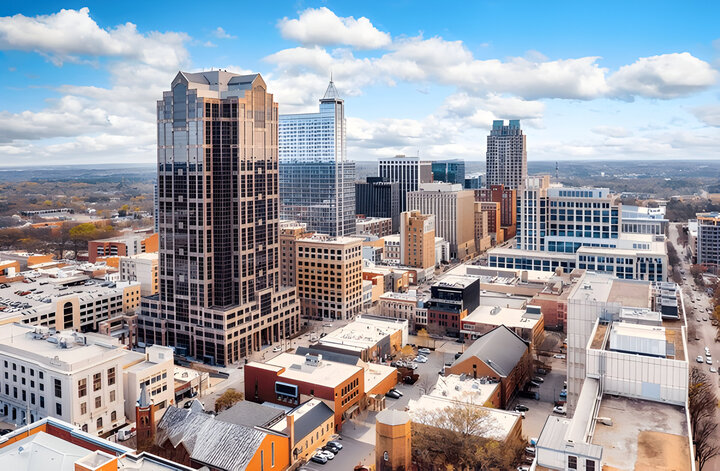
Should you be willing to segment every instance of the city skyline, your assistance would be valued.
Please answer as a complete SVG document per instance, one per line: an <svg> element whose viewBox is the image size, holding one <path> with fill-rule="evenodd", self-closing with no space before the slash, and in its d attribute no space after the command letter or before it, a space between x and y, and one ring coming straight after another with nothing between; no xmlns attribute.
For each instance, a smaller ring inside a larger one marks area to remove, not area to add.
<svg viewBox="0 0 720 471"><path fill-rule="evenodd" d="M719 40L712 27L712 4L700 18L687 8L668 3L660 8L665 14L648 17L641 5L623 6L623 17L588 6L557 10L544 5L522 4L523 18L505 15L501 6L487 2L469 6L450 5L446 11L429 16L421 7L409 13L403 4L368 4L356 9L340 3L304 3L286 7L252 6L244 10L248 22L190 19L181 6L170 11L160 5L132 4L123 8L38 2L26 6L6 4L0 8L0 130L0 166L74 163L149 162L154 161L154 98L179 70L199 71L218 67L236 73L261 72L276 93L281 113L311 112L331 76L353 112L348 116L348 160L365 161L402 153L428 159L485 160L485 138L494 119L521 119L532 139L528 149L528 160L713 158L720 138L717 97Z"/></svg>

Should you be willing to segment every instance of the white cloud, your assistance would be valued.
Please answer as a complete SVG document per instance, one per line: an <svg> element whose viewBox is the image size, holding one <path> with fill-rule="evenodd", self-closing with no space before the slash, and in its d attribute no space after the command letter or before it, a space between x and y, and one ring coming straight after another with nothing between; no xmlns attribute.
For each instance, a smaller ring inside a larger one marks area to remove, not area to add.
<svg viewBox="0 0 720 471"><path fill-rule="evenodd" d="M699 120L709 126L720 127L720 105L709 105L694 108L690 111L695 115L695 117Z"/></svg>
<svg viewBox="0 0 720 471"><path fill-rule="evenodd" d="M225 31L222 27L217 27L213 32L212 34L216 37L220 39L233 39L237 37L233 35L231 35Z"/></svg>
<svg viewBox="0 0 720 471"><path fill-rule="evenodd" d="M669 99L688 95L705 89L715 84L718 78L718 74L708 63L697 58L686 52L640 58L632 64L621 67L618 71L611 75L608 80L615 96L640 96L652 98Z"/></svg>
<svg viewBox="0 0 720 471"><path fill-rule="evenodd" d="M367 18L339 17L325 6L317 9L309 8L300 13L299 18L295 19L282 18L277 24L283 38L294 40L304 45L345 45L354 47L358 49L377 49L388 45L391 40L390 35L375 28Z"/></svg>
<svg viewBox="0 0 720 471"><path fill-rule="evenodd" d="M621 126L615 126L604 125L600 126L592 127L591 131L596 134L616 138L628 137L633 134L628 130Z"/></svg>

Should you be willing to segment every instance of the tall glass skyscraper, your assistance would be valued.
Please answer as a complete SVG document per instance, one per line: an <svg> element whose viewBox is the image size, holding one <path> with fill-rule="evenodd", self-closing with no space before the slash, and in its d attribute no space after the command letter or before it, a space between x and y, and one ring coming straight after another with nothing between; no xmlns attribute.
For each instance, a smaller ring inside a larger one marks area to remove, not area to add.
<svg viewBox="0 0 720 471"><path fill-rule="evenodd" d="M503 120L494 120L492 126L491 134L487 137L486 164L487 180L487 187L501 184L510 189L519 189L527 176L527 157L526 138L521 129L519 120L510 120L507 126Z"/></svg>
<svg viewBox="0 0 720 471"><path fill-rule="evenodd" d="M465 164L464 160L457 159L455 160L432 161L432 165L433 181L465 185Z"/></svg>
<svg viewBox="0 0 720 471"><path fill-rule="evenodd" d="M355 234L355 163L346 160L344 101L340 97L334 84L331 80L320 104L319 113L311 113L280 115L279 123L279 137L281 218L294 220L307 224L307 230L338 236Z"/></svg>
<svg viewBox="0 0 720 471"><path fill-rule="evenodd" d="M157 344L174 346L177 352L206 362L228 365L271 343L293 334L300 326L295 287L280 287L279 261L278 188L278 107L260 74L239 75L221 71L195 73L179 72L157 105L158 147L159 294L142 299L138 323L138 340L148 345Z"/></svg>

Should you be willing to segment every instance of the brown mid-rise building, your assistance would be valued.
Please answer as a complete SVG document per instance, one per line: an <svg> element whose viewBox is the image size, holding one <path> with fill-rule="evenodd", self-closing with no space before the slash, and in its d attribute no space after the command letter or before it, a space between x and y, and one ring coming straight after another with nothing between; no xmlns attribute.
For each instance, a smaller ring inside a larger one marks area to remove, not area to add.
<svg viewBox="0 0 720 471"><path fill-rule="evenodd" d="M418 211L408 211L401 213L400 228L401 260L401 264L407 266L424 269L431 277L434 270L435 264L435 216L431 214L423 214Z"/></svg>
<svg viewBox="0 0 720 471"><path fill-rule="evenodd" d="M515 236L517 220L517 193L516 189L507 188L500 184L498 185L492 185L488 188L479 189L475 190L475 201L480 202L495 202L500 204L500 224L504 231L504 239L506 240Z"/></svg>
<svg viewBox="0 0 720 471"><path fill-rule="evenodd" d="M159 295L144 298L138 321L138 336L140 342L174 346L178 354L191 356L206 362L229 365L268 344L293 334L300 327L295 288L280 286L278 163L278 107L260 74L240 75L217 70L197 73L179 72L157 105L158 148L159 290Z"/></svg>
<svg viewBox="0 0 720 471"><path fill-rule="evenodd" d="M314 234L307 231L307 225L304 223L299 223L295 221L282 221L280 224L280 281L282 286L296 286L297 282L296 277L296 243L298 239L309 237Z"/></svg>
<svg viewBox="0 0 720 471"><path fill-rule="evenodd" d="M113 257L130 256L142 253L149 253L158 252L158 233L149 234L139 232L125 234L121 236L107 239L91 241L88 244L88 261L94 263L107 257Z"/></svg>
<svg viewBox="0 0 720 471"><path fill-rule="evenodd" d="M316 233L313 237L296 240L296 270L298 294L301 305L301 314L306 317L328 319L350 319L362 309L362 239L353 237L332 237Z"/></svg>
<svg viewBox="0 0 720 471"><path fill-rule="evenodd" d="M476 251L479 253L483 252L492 246L492 238L489 229L489 219L490 211L485 211L482 209L482 205L487 203L476 202L474 206L474 223L475 245Z"/></svg>

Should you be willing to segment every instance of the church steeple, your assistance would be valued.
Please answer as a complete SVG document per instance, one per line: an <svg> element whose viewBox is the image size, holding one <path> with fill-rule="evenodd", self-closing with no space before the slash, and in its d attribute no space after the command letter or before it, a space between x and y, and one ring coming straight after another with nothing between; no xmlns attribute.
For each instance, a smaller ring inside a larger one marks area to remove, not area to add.
<svg viewBox="0 0 720 471"><path fill-rule="evenodd" d="M155 420L155 414L158 407L149 399L145 383L142 383L139 399L136 404L136 427L137 447L138 451L142 451L150 449L154 443L156 427Z"/></svg>

